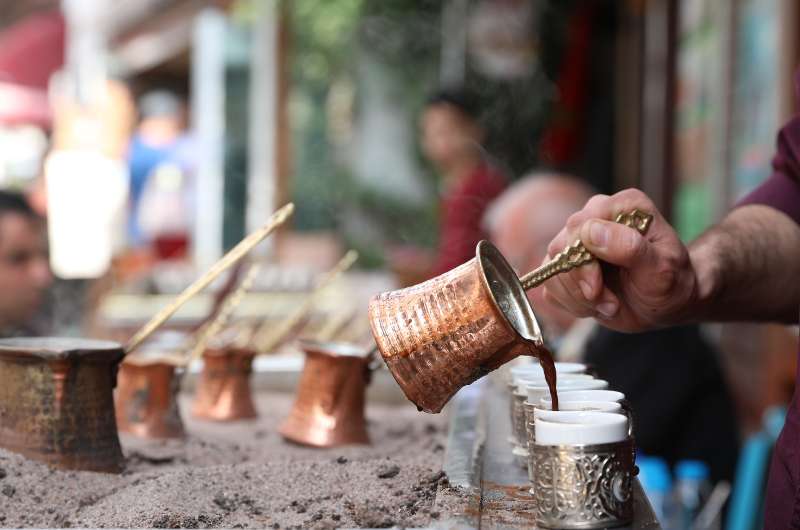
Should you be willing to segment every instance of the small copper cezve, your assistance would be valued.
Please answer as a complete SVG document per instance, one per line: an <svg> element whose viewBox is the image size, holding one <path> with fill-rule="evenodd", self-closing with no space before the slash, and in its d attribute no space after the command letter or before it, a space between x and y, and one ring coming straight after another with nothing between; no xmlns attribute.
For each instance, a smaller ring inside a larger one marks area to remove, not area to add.
<svg viewBox="0 0 800 530"><path fill-rule="evenodd" d="M186 435L180 414L177 399L180 385L180 377L175 373L181 361L176 356L156 355L149 354L132 354L125 359L120 366L115 400L118 431L144 438L180 438Z"/></svg>
<svg viewBox="0 0 800 530"><path fill-rule="evenodd" d="M301 340L300 346L307 356L298 386L295 403L289 415L279 429L282 436L294 442L317 447L330 447L351 444L369 444L364 414L365 392L370 376L369 364L372 357L365 349L350 344Z"/></svg>
<svg viewBox="0 0 800 530"><path fill-rule="evenodd" d="M216 421L230 421L257 418L257 413L253 402L250 380L255 353L252 349L228 346L219 348L207 348L203 354L204 365L198 381L193 404L192 413L197 418Z"/></svg>
<svg viewBox="0 0 800 530"><path fill-rule="evenodd" d="M118 365L124 355L121 345L113 342L70 338L45 337L41 338L17 338L0 340L0 447L49 464L57 468L106 472L120 472L124 467L124 458L119 444L112 392L115 385Z"/></svg>
<svg viewBox="0 0 800 530"><path fill-rule="evenodd" d="M535 353L543 344L541 333L531 306L516 274L496 248L486 240L477 245L475 258L437 277L415 286L381 294L372 299L369 306L370 323L375 340L387 366L409 400L426 412L437 413L458 390L519 355Z"/></svg>

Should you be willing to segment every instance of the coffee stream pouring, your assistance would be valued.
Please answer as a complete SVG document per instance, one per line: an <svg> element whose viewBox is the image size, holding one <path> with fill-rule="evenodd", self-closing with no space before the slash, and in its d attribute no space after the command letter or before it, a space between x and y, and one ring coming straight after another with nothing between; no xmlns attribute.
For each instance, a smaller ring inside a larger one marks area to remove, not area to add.
<svg viewBox="0 0 800 530"><path fill-rule="evenodd" d="M408 399L425 412L438 413L458 390L520 355L535 355L542 364L553 401L553 409L557 409L555 371L552 355L545 347L540 329L526 292L554 276L592 261L594 257L579 239L541 267L519 278L497 248L486 240L477 245L475 258L441 275L414 286L377 295L369 303L370 326L377 345L387 366ZM654 216L637 209L617 216L615 221L635 229L643 234L647 232Z"/></svg>

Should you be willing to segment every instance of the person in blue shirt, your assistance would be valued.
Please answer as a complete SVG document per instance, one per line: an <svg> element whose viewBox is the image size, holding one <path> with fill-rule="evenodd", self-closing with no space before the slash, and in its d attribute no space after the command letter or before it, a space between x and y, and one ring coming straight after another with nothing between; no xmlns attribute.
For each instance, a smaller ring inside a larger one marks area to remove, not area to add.
<svg viewBox="0 0 800 530"><path fill-rule="evenodd" d="M128 233L130 246L140 246L145 243L139 220L139 207L143 192L148 180L158 166L171 161L177 156L184 142L186 128L185 105L182 99L173 93L162 90L145 93L138 102L140 121L132 137L128 159L130 174L130 213L128 223Z"/></svg>

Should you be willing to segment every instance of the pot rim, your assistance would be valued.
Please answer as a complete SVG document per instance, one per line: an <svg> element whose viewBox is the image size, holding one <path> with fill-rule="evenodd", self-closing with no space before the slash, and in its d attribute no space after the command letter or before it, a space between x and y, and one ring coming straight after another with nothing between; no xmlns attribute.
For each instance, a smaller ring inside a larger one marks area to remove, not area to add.
<svg viewBox="0 0 800 530"><path fill-rule="evenodd" d="M498 249L490 242L486 240L481 240L476 247L476 256L482 283L495 309L516 336L526 340L531 340L538 346L542 346L544 342L542 332L529 299L516 273ZM495 278L508 288L513 307L508 309L517 309L522 313L521 317L514 315L510 316L499 301L489 277ZM519 329L516 321L525 319L532 328L532 336L527 330Z"/></svg>
<svg viewBox="0 0 800 530"><path fill-rule="evenodd" d="M334 358L344 358L368 361L370 356L370 349L361 347L356 344L346 342L330 341L322 341L314 339L298 339L297 343L302 351L306 354L316 354Z"/></svg>
<svg viewBox="0 0 800 530"><path fill-rule="evenodd" d="M185 367L186 356L182 355L177 352L147 353L141 353L137 352L125 357L122 364L129 366L141 367L162 366L169 366L175 368Z"/></svg>
<svg viewBox="0 0 800 530"><path fill-rule="evenodd" d="M229 346L221 347L213 347L209 346L204 351L201 358L212 357L256 357L258 354L255 349L248 347Z"/></svg>
<svg viewBox="0 0 800 530"><path fill-rule="evenodd" d="M122 345L116 342L104 340L69 337L17 337L13 338L0 339L0 359L21 359L51 361L71 360L77 358L88 360L98 360L117 361L122 359L125 355Z"/></svg>

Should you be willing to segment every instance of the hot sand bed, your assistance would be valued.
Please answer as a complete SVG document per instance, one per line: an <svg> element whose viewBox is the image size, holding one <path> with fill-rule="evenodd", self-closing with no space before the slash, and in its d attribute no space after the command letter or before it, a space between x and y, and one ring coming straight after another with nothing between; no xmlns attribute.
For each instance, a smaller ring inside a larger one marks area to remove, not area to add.
<svg viewBox="0 0 800 530"><path fill-rule="evenodd" d="M147 441L121 436L128 467L122 475L59 471L0 449L0 527L212 527L305 528L427 526L448 515L445 508L434 506L437 488L447 484L441 469L447 432L446 416L419 414L412 405L368 404L367 413L372 446L352 446L330 449L314 449L286 443L276 431L292 404L291 395L261 392L256 398L260 417L255 421L218 424L184 418L190 436L184 441ZM183 398L181 411L190 411L188 398Z"/></svg>

